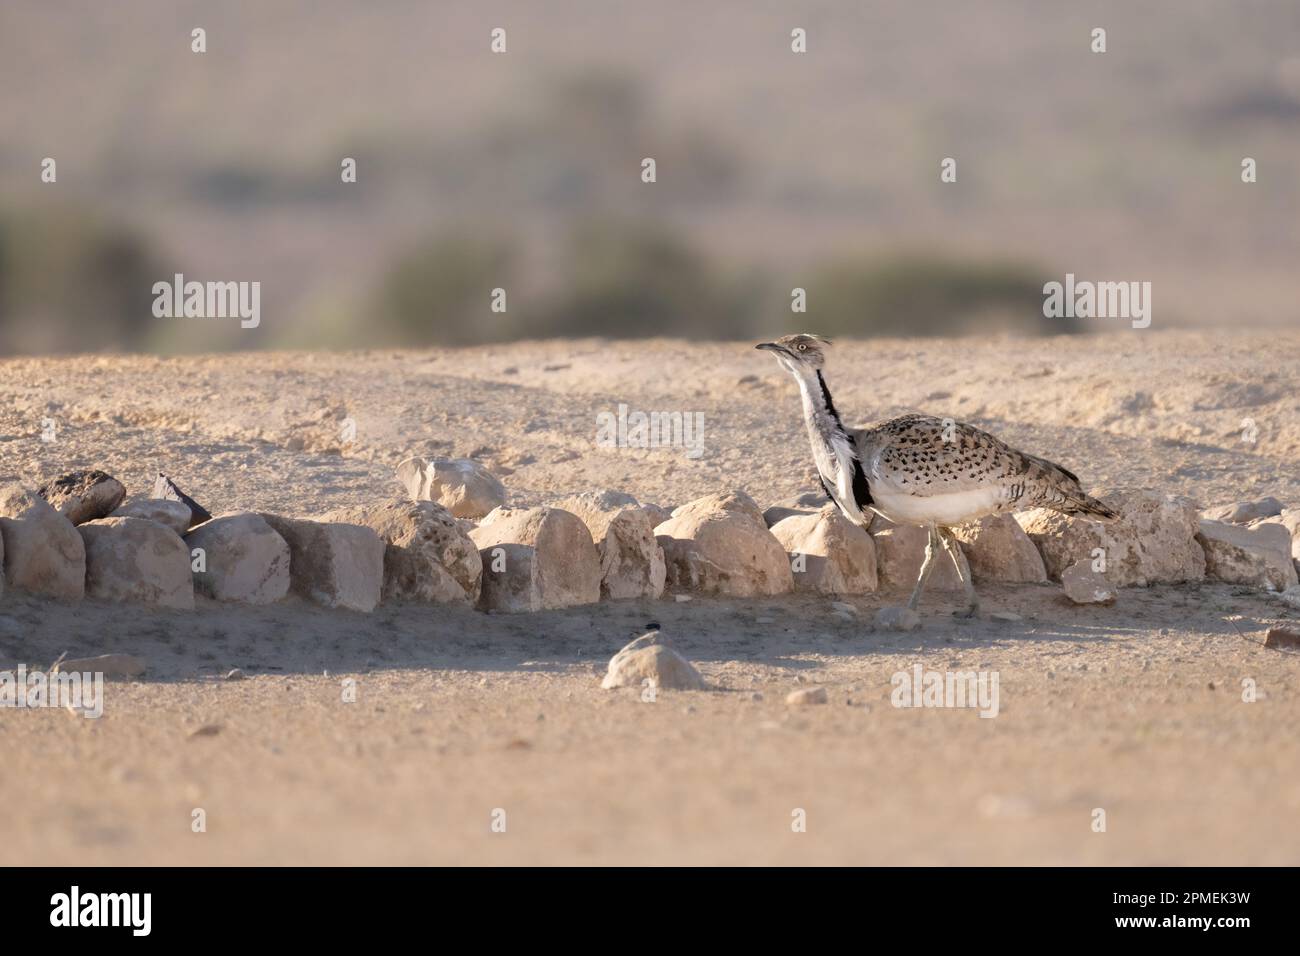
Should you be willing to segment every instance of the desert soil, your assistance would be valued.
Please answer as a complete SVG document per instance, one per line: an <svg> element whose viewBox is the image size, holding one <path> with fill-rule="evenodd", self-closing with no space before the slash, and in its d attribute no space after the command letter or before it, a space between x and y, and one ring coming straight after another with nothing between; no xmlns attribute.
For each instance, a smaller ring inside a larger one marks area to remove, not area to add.
<svg viewBox="0 0 1300 956"><path fill-rule="evenodd" d="M1259 645L1267 626L1300 616L1261 591L1210 584L1123 590L1114 607L1072 607L1054 586L983 586L984 618L954 621L957 594L930 593L919 633L873 632L872 614L902 594L854 596L860 624L834 617L828 597L622 602L517 617L418 605L382 606L372 615L319 609L293 600L260 610L201 602L194 613L39 601L10 591L0 598L0 670L107 652L135 653L150 663L144 679L110 682L100 720L52 710L0 710L0 863L792 863L1300 863L1300 743L1300 656ZM407 454L474 455L497 470L520 505L609 486L668 507L712 491L743 487L763 506L813 488L794 385L751 343L582 341L452 351L20 359L0 361L0 479L33 483L77 467L103 467L144 495L162 469L214 512L253 508L307 516L397 493L392 466ZM1145 486L1191 495L1205 506L1270 495L1300 505L1300 333L1138 333L1033 341L885 341L836 345L827 376L842 414L858 422L914 408L975 423L1079 472L1086 487ZM706 692L602 691L598 682L609 655L656 621L715 688ZM629 408L704 413L704 456L692 461L679 449L597 449L596 414ZM997 671L1001 712L891 707L891 675L920 663L927 669ZM788 707L787 692L822 684L827 705ZM191 832L194 809L206 811L207 832ZM356 679L356 702L342 701L344 679ZM794 811L805 811L807 832L792 832ZM505 810L506 832L493 832L494 811Z"/></svg>

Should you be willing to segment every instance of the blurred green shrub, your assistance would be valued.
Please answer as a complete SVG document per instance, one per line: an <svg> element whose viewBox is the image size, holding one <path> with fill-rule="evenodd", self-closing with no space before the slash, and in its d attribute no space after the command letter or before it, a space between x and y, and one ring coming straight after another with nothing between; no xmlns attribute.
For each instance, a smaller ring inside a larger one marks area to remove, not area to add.
<svg viewBox="0 0 1300 956"><path fill-rule="evenodd" d="M105 222L76 207L54 207L34 212L0 211L0 354L140 349L154 329L152 283L171 277L169 271L156 264L142 238L117 223Z"/></svg>
<svg viewBox="0 0 1300 956"><path fill-rule="evenodd" d="M1068 319L1047 319L1043 314L1043 285L1049 279L1025 265L997 261L975 262L916 255L890 260L839 261L815 270L807 283L809 326L824 333L856 337L887 336L937 336L1004 331L1025 334L1059 334L1077 331L1077 323Z"/></svg>
<svg viewBox="0 0 1300 956"><path fill-rule="evenodd" d="M625 221L591 221L576 226L569 237L562 269L541 332L556 336L601 335L618 338L681 335L727 338L748 333L737 289L727 284L710 262L665 227Z"/></svg>
<svg viewBox="0 0 1300 956"><path fill-rule="evenodd" d="M509 298L514 272L515 255L510 242L473 231L453 231L431 238L400 257L381 281L375 320L355 331L362 340L351 344L380 346L442 344L459 345L502 340L519 336ZM501 314L490 311L493 289L505 288L507 311Z"/></svg>

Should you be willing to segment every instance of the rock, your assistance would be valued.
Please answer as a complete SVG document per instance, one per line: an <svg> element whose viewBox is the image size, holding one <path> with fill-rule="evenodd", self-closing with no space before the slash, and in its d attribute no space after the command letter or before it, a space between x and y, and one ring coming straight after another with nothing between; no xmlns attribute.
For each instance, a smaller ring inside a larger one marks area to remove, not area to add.
<svg viewBox="0 0 1300 956"><path fill-rule="evenodd" d="M770 528L786 518L797 515L806 515L815 514L828 507L835 508L827 496L820 492L808 492L793 498L787 499L771 506L762 513L766 524Z"/></svg>
<svg viewBox="0 0 1300 956"><path fill-rule="evenodd" d="M1263 645L1267 648L1284 649L1300 649L1300 631L1291 628L1281 627L1273 627L1267 631Z"/></svg>
<svg viewBox="0 0 1300 956"><path fill-rule="evenodd" d="M651 525L652 529L672 517L672 509L662 507L655 504L647 504L643 503L639 507L646 515Z"/></svg>
<svg viewBox="0 0 1300 956"><path fill-rule="evenodd" d="M854 605L850 603L838 601L834 601L830 603L831 608L836 611L856 616L859 612L858 608Z"/></svg>
<svg viewBox="0 0 1300 956"><path fill-rule="evenodd" d="M246 679L246 676L242 670L238 668L233 668L224 675L224 680L229 681L237 681Z"/></svg>
<svg viewBox="0 0 1300 956"><path fill-rule="evenodd" d="M14 483L0 488L0 535L3 539L4 574L11 588L57 599L78 600L84 596L86 571L84 542L72 523L38 495Z"/></svg>
<svg viewBox="0 0 1300 956"><path fill-rule="evenodd" d="M1250 528L1202 519L1197 539L1204 548L1207 576L1213 580L1229 583L1258 586L1280 591L1298 583L1296 570L1291 557L1292 539L1283 525L1266 523Z"/></svg>
<svg viewBox="0 0 1300 956"><path fill-rule="evenodd" d="M874 592L877 587L877 571L875 547L870 535L845 517L835 508L827 508L817 512L791 515L771 526L770 531L792 559L793 582L796 590L835 594L858 594Z"/></svg>
<svg viewBox="0 0 1300 956"><path fill-rule="evenodd" d="M119 507L112 512L110 517L131 517L154 521L169 528L178 534L183 536L192 524L192 513L190 507L179 500L167 499L147 499L137 498Z"/></svg>
<svg viewBox="0 0 1300 956"><path fill-rule="evenodd" d="M692 601L692 596L685 594L678 594L673 596L676 603L686 603Z"/></svg>
<svg viewBox="0 0 1300 956"><path fill-rule="evenodd" d="M510 612L533 611L593 603L600 599L601 566L599 553L584 523L574 515L559 508L533 508L529 509L495 509L470 535L481 555L483 572L480 605L484 609Z"/></svg>
<svg viewBox="0 0 1300 956"><path fill-rule="evenodd" d="M1176 583L1202 580L1205 575L1205 555L1196 538L1199 517L1195 503L1190 498L1143 489L1118 489L1096 493L1122 517L1109 521L1081 516L1068 516L1044 509L1035 509L1016 515L1016 519L1039 548L1049 579L1060 580L1064 570L1078 561L1094 561L1094 550L1101 547L1105 556L1104 574L1113 587L1146 586L1159 583Z"/></svg>
<svg viewBox="0 0 1300 956"><path fill-rule="evenodd" d="M467 459L409 457L397 465L397 476L413 500L434 502L442 505L458 518L482 518L494 509L504 505L506 498L505 486L478 462Z"/></svg>
<svg viewBox="0 0 1300 956"><path fill-rule="evenodd" d="M802 688L791 692L785 698L786 704L792 706L818 705L828 703L828 696L825 687Z"/></svg>
<svg viewBox="0 0 1300 956"><path fill-rule="evenodd" d="M669 584L675 587L723 596L746 597L787 593L793 589L793 577L785 550L767 528L756 505L748 495L738 491L707 496L676 509L669 520L655 528L655 534L664 550Z"/></svg>
<svg viewBox="0 0 1300 956"><path fill-rule="evenodd" d="M364 612L372 611L381 598L384 578L384 542L372 529L353 524L331 523L289 518L262 512L261 517L284 539L290 550L290 591L325 607L339 607Z"/></svg>
<svg viewBox="0 0 1300 956"><path fill-rule="evenodd" d="M367 526L385 541L383 599L475 605L480 597L483 565L477 546L447 509L431 501L414 502L398 499L373 505L337 510L326 516L326 520Z"/></svg>
<svg viewBox="0 0 1300 956"><path fill-rule="evenodd" d="M1093 570L1091 558L1075 562L1061 574L1061 582L1066 595L1074 604L1087 604L1091 603L1110 604L1116 600L1116 594L1107 577Z"/></svg>
<svg viewBox="0 0 1300 956"><path fill-rule="evenodd" d="M554 505L577 516L586 524L600 555L602 597L613 599L634 598L657 599L663 594L666 576L665 558L662 549L656 539L650 518L632 496L612 491L602 491L573 496Z"/></svg>
<svg viewBox="0 0 1300 956"><path fill-rule="evenodd" d="M65 673L99 673L106 677L121 677L132 678L142 676L147 670L147 662L141 658L125 654L107 654L89 658L60 660L50 671Z"/></svg>
<svg viewBox="0 0 1300 956"><path fill-rule="evenodd" d="M178 501L190 508L191 515L189 528L192 528L211 519L212 515L209 511L184 492L173 480L163 473L159 473L153 489L152 495L154 499Z"/></svg>
<svg viewBox="0 0 1300 956"><path fill-rule="evenodd" d="M601 685L605 690L623 687L643 687L648 679L656 688L680 690L704 690L708 686L699 671L686 659L669 645L660 632L653 631L630 642L612 657Z"/></svg>
<svg viewBox="0 0 1300 956"><path fill-rule="evenodd" d="M1013 612L1005 611L992 612L988 615L989 619L1007 623L1015 623L1023 620L1022 616Z"/></svg>
<svg viewBox="0 0 1300 956"><path fill-rule="evenodd" d="M203 550L203 570L193 572L194 586L198 592L219 601L230 601L256 605L272 603L286 596L290 586L290 548L285 539L260 515L253 513L233 513L211 519L189 532L185 539L187 548Z"/></svg>
<svg viewBox="0 0 1300 956"><path fill-rule="evenodd" d="M1273 517L1281 514L1283 510L1281 502L1271 496L1254 501L1242 502L1207 510L1202 514L1202 518L1230 524L1247 524L1257 519Z"/></svg>
<svg viewBox="0 0 1300 956"><path fill-rule="evenodd" d="M952 532L961 544L975 582L1028 583L1043 583L1048 580L1042 557L1036 546L1011 514L1001 514L987 517L955 527Z"/></svg>
<svg viewBox="0 0 1300 956"><path fill-rule="evenodd" d="M86 577L85 590L86 596L121 603L139 603L155 606L188 609L194 608L194 591L190 567L190 552L182 538L169 528L152 521L131 517L107 517L83 523L77 529L85 545Z"/></svg>
<svg viewBox="0 0 1300 956"><path fill-rule="evenodd" d="M105 472L96 470L88 470L69 473L47 482L37 493L49 502L51 506L75 525L108 516L124 499L126 492L123 485Z"/></svg>
<svg viewBox="0 0 1300 956"><path fill-rule="evenodd" d="M928 538L927 528L915 525L896 525L884 519L872 523L871 536L875 546L879 577L882 585L894 588L913 588L917 582ZM935 556L935 563L927 583L926 590L963 590L963 585L951 558L941 547ZM969 565L964 555L958 547L958 558L962 565L964 573L969 573Z"/></svg>
<svg viewBox="0 0 1300 956"><path fill-rule="evenodd" d="M880 608L875 617L875 626L879 629L903 632L909 632L918 628L920 624L920 618L918 613L910 608L903 606L896 607L890 606Z"/></svg>
<svg viewBox="0 0 1300 956"><path fill-rule="evenodd" d="M1295 585L1288 588L1278 595L1279 599L1288 606L1300 611L1300 585Z"/></svg>
<svg viewBox="0 0 1300 956"><path fill-rule="evenodd" d="M1300 507L1291 509L1284 509L1279 515L1260 519L1252 522L1247 526L1253 529L1264 524L1277 524L1283 526L1291 537L1291 547L1290 551L1293 561L1297 566L1297 570L1300 571Z"/></svg>

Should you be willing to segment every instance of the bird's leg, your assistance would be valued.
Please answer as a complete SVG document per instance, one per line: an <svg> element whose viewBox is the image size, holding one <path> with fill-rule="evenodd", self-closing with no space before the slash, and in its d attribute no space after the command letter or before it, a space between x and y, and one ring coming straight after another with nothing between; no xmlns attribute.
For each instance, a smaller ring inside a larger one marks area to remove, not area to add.
<svg viewBox="0 0 1300 956"><path fill-rule="evenodd" d="M954 616L961 617L977 617L979 613L979 603L968 568L965 574L958 550L959 545L949 529L944 528L938 531L942 544L952 561L964 589L967 606L963 611L954 612Z"/></svg>
<svg viewBox="0 0 1300 956"><path fill-rule="evenodd" d="M908 603L909 609L916 611L920 598L933 567L937 551L940 546L939 536L935 526L932 524L928 526L928 538L917 582Z"/></svg>

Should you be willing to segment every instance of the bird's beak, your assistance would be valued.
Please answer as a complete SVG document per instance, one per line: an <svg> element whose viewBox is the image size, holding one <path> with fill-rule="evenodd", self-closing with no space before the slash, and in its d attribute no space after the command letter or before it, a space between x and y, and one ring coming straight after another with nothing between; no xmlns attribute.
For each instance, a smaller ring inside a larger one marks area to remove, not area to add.
<svg viewBox="0 0 1300 956"><path fill-rule="evenodd" d="M783 346L773 342L759 343L754 347L758 350L767 350L779 352L788 352Z"/></svg>

